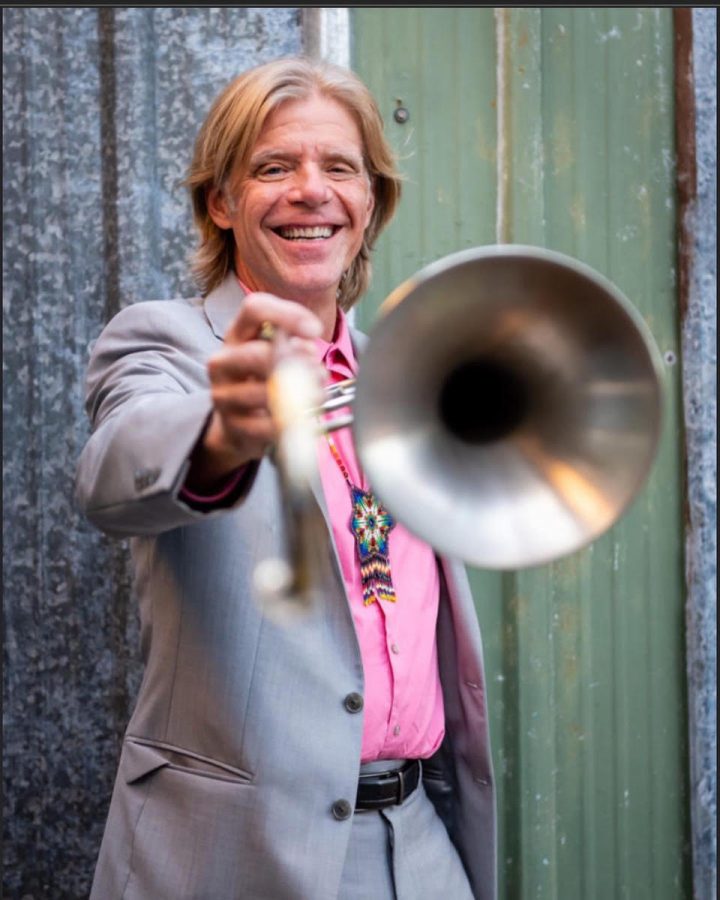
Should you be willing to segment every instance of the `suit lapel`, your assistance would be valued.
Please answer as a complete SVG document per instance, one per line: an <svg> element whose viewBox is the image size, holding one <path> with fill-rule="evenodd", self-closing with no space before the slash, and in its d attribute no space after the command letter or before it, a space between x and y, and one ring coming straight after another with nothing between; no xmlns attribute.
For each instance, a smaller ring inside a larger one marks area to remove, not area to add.
<svg viewBox="0 0 720 900"><path fill-rule="evenodd" d="M226 332L237 314L245 294L239 284L234 272L230 271L222 282L208 294L204 301L204 310L214 334L222 341Z"/></svg>
<svg viewBox="0 0 720 900"><path fill-rule="evenodd" d="M363 351L368 343L368 336L364 333L350 326L350 331L351 341L358 361L359 361Z"/></svg>

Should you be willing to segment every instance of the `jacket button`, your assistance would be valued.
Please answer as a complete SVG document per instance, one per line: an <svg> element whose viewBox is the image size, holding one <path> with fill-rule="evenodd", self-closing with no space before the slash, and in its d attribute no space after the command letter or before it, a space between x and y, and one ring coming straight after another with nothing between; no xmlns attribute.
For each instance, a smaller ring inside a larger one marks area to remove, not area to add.
<svg viewBox="0 0 720 900"><path fill-rule="evenodd" d="M352 813L352 807L348 800L344 799L339 799L332 804L332 813L335 818L340 821L348 819Z"/></svg>
<svg viewBox="0 0 720 900"><path fill-rule="evenodd" d="M358 692L352 692L345 697L344 704L347 711L351 713L356 713L362 710L364 705L363 697Z"/></svg>
<svg viewBox="0 0 720 900"><path fill-rule="evenodd" d="M134 482L136 490L139 492L143 491L150 487L157 481L161 474L160 469L155 468L153 469L147 469L137 470L134 474Z"/></svg>

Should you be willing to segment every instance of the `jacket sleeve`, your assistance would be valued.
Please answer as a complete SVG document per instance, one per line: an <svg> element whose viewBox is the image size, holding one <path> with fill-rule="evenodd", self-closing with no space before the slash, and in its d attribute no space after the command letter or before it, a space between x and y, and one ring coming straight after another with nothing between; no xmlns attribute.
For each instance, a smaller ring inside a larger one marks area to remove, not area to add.
<svg viewBox="0 0 720 900"><path fill-rule="evenodd" d="M93 347L87 369L85 406L91 425L91 435L80 456L76 476L76 502L91 522L108 534L120 536L154 534L220 514L221 510L205 512L192 508L179 497L189 466L189 456L207 424L212 407L205 362L218 345L204 318L202 308L176 301L154 301L127 306L107 325ZM242 482L236 502L242 502L254 480L258 464L250 464Z"/></svg>

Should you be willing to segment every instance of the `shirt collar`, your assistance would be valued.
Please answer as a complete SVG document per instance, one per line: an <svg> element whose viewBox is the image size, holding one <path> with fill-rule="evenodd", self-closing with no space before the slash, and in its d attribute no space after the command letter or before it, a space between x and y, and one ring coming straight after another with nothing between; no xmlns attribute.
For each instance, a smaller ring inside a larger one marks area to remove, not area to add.
<svg viewBox="0 0 720 900"><path fill-rule="evenodd" d="M355 354L346 317L343 311L338 307L334 333L332 339L328 342L321 338L315 340L319 360L327 370L346 377L354 377L357 366Z"/></svg>

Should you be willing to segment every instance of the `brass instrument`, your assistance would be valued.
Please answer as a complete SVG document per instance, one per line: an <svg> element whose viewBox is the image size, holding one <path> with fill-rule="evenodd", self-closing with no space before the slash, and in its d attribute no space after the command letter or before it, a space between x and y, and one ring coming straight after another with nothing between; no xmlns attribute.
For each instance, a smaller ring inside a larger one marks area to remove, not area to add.
<svg viewBox="0 0 720 900"><path fill-rule="evenodd" d="M314 412L324 416L352 403L352 413L324 421L326 431L352 424L356 452L376 495L396 519L439 551L479 567L508 570L546 563L583 548L611 527L626 510L644 484L656 454L661 425L663 393L660 355L645 322L615 285L588 266L568 256L533 246L497 245L469 249L441 258L399 286L385 301L360 358L358 379L334 386Z"/></svg>

